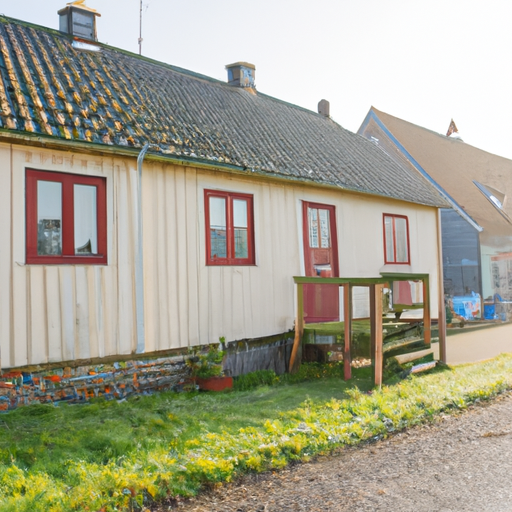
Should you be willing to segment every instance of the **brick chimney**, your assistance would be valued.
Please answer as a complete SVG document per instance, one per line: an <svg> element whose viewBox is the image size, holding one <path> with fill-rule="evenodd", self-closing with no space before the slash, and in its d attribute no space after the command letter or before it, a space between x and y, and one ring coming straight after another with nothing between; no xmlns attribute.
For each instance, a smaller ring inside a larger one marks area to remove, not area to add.
<svg viewBox="0 0 512 512"><path fill-rule="evenodd" d="M255 65L245 62L237 62L226 66L228 73L228 84L239 87L255 89Z"/></svg>
<svg viewBox="0 0 512 512"><path fill-rule="evenodd" d="M66 7L58 11L60 18L59 31L67 33L79 38L93 41L97 41L96 21L96 17L101 15L95 10L86 6L84 0L77 0L67 4Z"/></svg>

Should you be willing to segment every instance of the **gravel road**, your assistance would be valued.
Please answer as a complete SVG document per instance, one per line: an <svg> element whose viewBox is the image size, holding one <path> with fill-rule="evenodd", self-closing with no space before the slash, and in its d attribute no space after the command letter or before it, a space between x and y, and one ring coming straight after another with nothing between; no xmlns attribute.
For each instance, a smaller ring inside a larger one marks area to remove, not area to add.
<svg viewBox="0 0 512 512"><path fill-rule="evenodd" d="M310 463L297 465L275 473L249 476L235 483L218 488L194 499L168 506L159 510L178 510L182 512L287 512L371 511L418 512L512 511L512 394L508 393L486 404L479 404L462 413L442 416L433 424L410 429L380 442L342 450L334 456L324 457Z"/></svg>

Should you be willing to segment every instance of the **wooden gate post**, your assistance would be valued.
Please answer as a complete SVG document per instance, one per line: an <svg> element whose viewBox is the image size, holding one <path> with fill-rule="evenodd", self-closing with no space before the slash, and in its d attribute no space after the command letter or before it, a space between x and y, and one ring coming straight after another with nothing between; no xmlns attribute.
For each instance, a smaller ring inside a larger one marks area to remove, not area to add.
<svg viewBox="0 0 512 512"><path fill-rule="evenodd" d="M430 346L431 340L431 323L430 302L430 298L429 277L427 276L422 280L423 286L423 308L424 314L423 318L424 330L423 334L424 336L424 342L426 346Z"/></svg>
<svg viewBox="0 0 512 512"><path fill-rule="evenodd" d="M302 342L304 326L304 302L303 283L297 283L297 313L295 325L295 336L289 363L289 373L295 373L299 369L302 356Z"/></svg>
<svg viewBox="0 0 512 512"><path fill-rule="evenodd" d="M383 311L382 300L382 295L384 284L372 284L370 287L370 300L371 352L374 381L376 386L382 386L383 368L383 341L382 318Z"/></svg>
<svg viewBox="0 0 512 512"><path fill-rule="evenodd" d="M344 317L344 355L343 353L344 361L344 379L347 380L351 379L351 361L352 363L351 353L352 320L352 285L347 283L343 285L344 301L343 300Z"/></svg>

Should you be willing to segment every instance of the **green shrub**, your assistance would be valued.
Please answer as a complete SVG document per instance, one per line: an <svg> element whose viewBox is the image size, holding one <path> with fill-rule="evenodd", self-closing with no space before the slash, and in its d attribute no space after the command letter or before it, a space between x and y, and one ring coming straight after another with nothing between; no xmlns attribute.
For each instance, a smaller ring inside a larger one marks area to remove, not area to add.
<svg viewBox="0 0 512 512"><path fill-rule="evenodd" d="M273 370L259 370L238 376L234 378L234 389L238 391L244 391L253 389L262 386L271 386L279 383L280 379Z"/></svg>

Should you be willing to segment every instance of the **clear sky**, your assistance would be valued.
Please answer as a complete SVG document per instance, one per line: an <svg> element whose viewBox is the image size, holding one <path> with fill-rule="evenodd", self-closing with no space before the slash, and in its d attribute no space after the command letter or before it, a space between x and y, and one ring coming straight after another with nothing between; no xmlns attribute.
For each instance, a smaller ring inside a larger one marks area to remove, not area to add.
<svg viewBox="0 0 512 512"><path fill-rule="evenodd" d="M315 111L321 98L329 100L333 119L349 130L357 131L371 106L390 114L445 135L452 117L465 143L512 159L512 139L508 119L512 111L512 76L510 55L512 48L512 0L256 0L252 2L237 0L143 0L143 55L219 79L226 80L225 64L246 60L256 65L256 85L261 92ZM138 53L139 17L140 0L87 0L87 5L102 13L98 21L98 39L102 42ZM58 29L57 10L65 6L67 0L0 0L0 14Z"/></svg>

